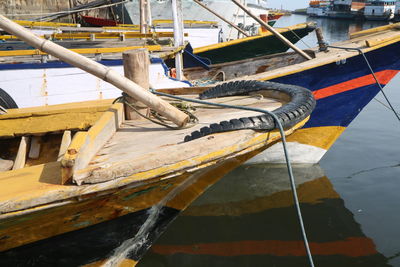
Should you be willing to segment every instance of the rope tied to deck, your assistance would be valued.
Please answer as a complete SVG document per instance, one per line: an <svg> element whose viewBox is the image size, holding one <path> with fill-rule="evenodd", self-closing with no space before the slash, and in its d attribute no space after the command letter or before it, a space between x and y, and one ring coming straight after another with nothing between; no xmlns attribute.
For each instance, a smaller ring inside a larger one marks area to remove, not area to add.
<svg viewBox="0 0 400 267"><path fill-rule="evenodd" d="M157 112L151 109L149 114L143 114L139 111L137 106L131 103L127 99L128 95L126 93L122 93L122 96L114 100L113 103L119 102L123 103L132 109L136 113L141 117L154 123L165 127L171 129L177 130L190 128L196 125L200 120L191 112L195 110L193 106L188 104L184 102L180 102L170 103L172 105L189 116L189 122L184 126L177 126L171 122L166 118Z"/></svg>

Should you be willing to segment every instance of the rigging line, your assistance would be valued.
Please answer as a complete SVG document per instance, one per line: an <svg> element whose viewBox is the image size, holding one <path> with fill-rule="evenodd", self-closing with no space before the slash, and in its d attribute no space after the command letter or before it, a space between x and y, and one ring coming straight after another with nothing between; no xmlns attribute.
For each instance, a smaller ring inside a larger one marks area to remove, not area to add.
<svg viewBox="0 0 400 267"><path fill-rule="evenodd" d="M384 93L382 85L379 82L371 66L362 49L358 48L353 48L339 47L335 46L327 45L327 47L336 49L349 50L358 51L363 57L374 79L386 101L390 107L390 108L399 121L400 123L400 116L395 110L385 93Z"/></svg>
<svg viewBox="0 0 400 267"><path fill-rule="evenodd" d="M389 110L391 110L391 108L380 100L375 97L374 100L376 101L384 107ZM396 113L399 115L400 115L397 111Z"/></svg>
<svg viewBox="0 0 400 267"><path fill-rule="evenodd" d="M283 27L279 27L279 28L284 29L286 29L293 33L299 40L300 41L304 44L310 49L312 48L311 46L306 43L303 39L304 38L302 38L297 34L290 28Z"/></svg>
<svg viewBox="0 0 400 267"><path fill-rule="evenodd" d="M258 112L270 115L274 120L278 126L282 140L282 144L285 158L286 164L288 171L289 179L294 201L297 214L302 235L306 251L309 261L311 267L314 267L314 264L306 233L303 220L299 202L292 168L287 148L285 135L284 130L281 123L276 115L272 112L267 110L256 108L240 106L230 105L219 103L214 103L206 101L181 97L160 92L151 89L150 91L154 94L184 101L216 106L228 108L246 110Z"/></svg>
<svg viewBox="0 0 400 267"><path fill-rule="evenodd" d="M73 10L60 11L58 12L47 13L33 14L35 13L27 14L18 14L18 16L35 16L48 15L52 15L76 13L84 11L89 11L97 9L109 7L125 3L130 1L131 0L127 0L120 2L96 7ZM4 14L4 16L10 16L13 14Z"/></svg>

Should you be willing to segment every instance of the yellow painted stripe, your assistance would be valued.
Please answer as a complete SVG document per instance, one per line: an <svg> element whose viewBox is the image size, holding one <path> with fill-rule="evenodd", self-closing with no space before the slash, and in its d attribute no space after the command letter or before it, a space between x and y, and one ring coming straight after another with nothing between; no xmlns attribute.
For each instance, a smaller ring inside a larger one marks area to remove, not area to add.
<svg viewBox="0 0 400 267"><path fill-rule="evenodd" d="M86 101L70 103L54 105L43 106L26 108L10 109L7 110L7 114L0 115L0 120L10 119L17 118L33 116L42 116L51 114L55 114L73 112L86 112L100 110L105 110L109 108L114 100L115 99L107 99L105 100L98 100Z"/></svg>
<svg viewBox="0 0 400 267"><path fill-rule="evenodd" d="M113 53L121 53L125 51L130 50L142 48L146 48L150 51L161 51L162 47L161 45L151 45L147 46L127 46L123 47L105 48L90 48L70 49L70 50L77 53L82 54L92 54ZM4 51L0 51L0 57L15 56L45 55L48 54L37 49L33 49L31 50L18 50Z"/></svg>
<svg viewBox="0 0 400 267"><path fill-rule="evenodd" d="M351 39L362 36L363 35L367 35L384 31L386 30L399 29L400 25L400 23L396 23L394 24L386 25L369 29L361 31L360 31L350 34L350 39Z"/></svg>
<svg viewBox="0 0 400 267"><path fill-rule="evenodd" d="M198 25L207 24L218 24L218 22L214 21L208 21L190 20L184 20L183 23L186 24L200 24ZM173 21L171 20L153 20L153 25L164 24L173 23Z"/></svg>
<svg viewBox="0 0 400 267"><path fill-rule="evenodd" d="M291 135L287 137L287 142L297 142L303 144L321 148L327 150L328 150L344 131L347 127L335 126L325 126L321 127L303 128L298 130Z"/></svg>
<svg viewBox="0 0 400 267"><path fill-rule="evenodd" d="M80 24L66 23L47 22L35 21L18 20L14 20L14 22L15 22L22 26L35 27L80 27Z"/></svg>

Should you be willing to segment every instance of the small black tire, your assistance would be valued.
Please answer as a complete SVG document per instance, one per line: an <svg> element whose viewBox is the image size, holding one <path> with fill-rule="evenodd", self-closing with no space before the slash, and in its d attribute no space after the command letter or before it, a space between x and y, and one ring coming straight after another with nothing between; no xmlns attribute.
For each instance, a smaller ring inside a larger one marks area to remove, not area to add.
<svg viewBox="0 0 400 267"><path fill-rule="evenodd" d="M6 109L11 109L18 108L18 106L11 96L5 91L4 90L0 88L0 106L1 106Z"/></svg>

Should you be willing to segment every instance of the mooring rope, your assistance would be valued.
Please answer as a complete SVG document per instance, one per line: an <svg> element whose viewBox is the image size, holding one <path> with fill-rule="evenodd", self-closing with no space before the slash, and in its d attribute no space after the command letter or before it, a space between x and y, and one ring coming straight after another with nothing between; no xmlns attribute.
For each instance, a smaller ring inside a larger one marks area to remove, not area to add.
<svg viewBox="0 0 400 267"><path fill-rule="evenodd" d="M362 50L363 49L357 48L339 47L335 46L327 45L328 48L340 49L345 50L349 50L358 51L363 57L374 79L380 90L380 91L384 97L390 108L399 121L400 121L400 117L398 113L396 111L386 95L381 84L379 82L367 58Z"/></svg>
<svg viewBox="0 0 400 267"><path fill-rule="evenodd" d="M266 110L257 108L231 105L219 103L214 103L202 100L186 98L168 94L160 92L153 90L150 91L157 95L171 98L179 100L202 104L227 108L246 110L251 111L258 112L270 115L274 120L278 126L282 140L282 144L285 158L286 164L288 171L289 179L294 201L297 214L302 235L306 251L309 261L311 267L314 267L314 264L308 241L305 229L301 211L296 188L294 175L293 172L288 152L286 142L285 133L281 123L279 119L273 112Z"/></svg>

